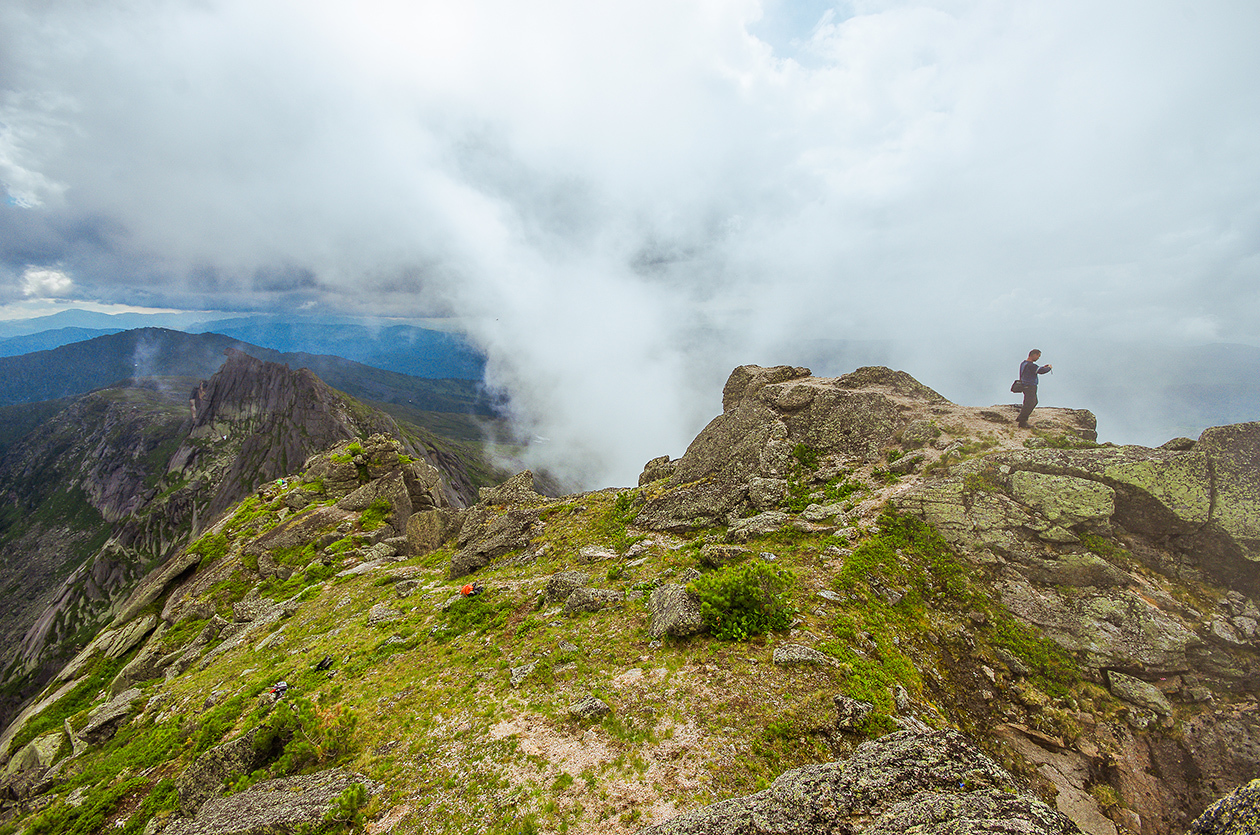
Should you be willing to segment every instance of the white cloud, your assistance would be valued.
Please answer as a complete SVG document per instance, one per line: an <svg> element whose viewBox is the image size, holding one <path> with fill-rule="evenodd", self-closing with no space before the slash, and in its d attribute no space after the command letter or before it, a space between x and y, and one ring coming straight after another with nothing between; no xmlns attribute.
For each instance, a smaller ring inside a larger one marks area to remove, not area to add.
<svg viewBox="0 0 1260 835"><path fill-rule="evenodd" d="M538 454L589 484L633 482L637 462L681 448L718 405L715 388L736 363L790 361L802 338L885 339L950 397L988 397L959 362L1032 339L1048 347L1106 332L1124 336L1159 329L1249 342L1260 329L1256 284L1260 247L1260 115L1259 5L1225 4L858 0L836 4L703 0L429 3L211 0L149 4L31 2L0 9L0 88L6 89L0 155L9 189L69 229L86 217L112 231L72 237L51 256L13 249L14 263L66 263L82 291L115 302L141 292L193 307L268 305L401 315L458 314L490 354L492 379L510 390L522 422L553 441Z"/></svg>
<svg viewBox="0 0 1260 835"><path fill-rule="evenodd" d="M65 273L56 269L31 266L27 268L22 275L23 285L23 295L29 299L42 299L63 298L68 296L74 288L74 281Z"/></svg>

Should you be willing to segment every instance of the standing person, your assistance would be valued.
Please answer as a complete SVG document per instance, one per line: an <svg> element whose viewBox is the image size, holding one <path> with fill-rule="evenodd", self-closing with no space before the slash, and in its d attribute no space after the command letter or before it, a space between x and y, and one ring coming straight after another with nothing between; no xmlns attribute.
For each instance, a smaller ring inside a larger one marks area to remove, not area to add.
<svg viewBox="0 0 1260 835"><path fill-rule="evenodd" d="M1022 428L1028 428L1028 420L1038 401L1037 395L1038 375L1047 373L1052 370L1052 365L1048 364L1041 366L1037 366L1037 361L1040 357L1042 352L1038 349L1034 349L1029 352L1028 358L1020 363L1019 379L1023 386L1024 403L1018 417L1018 425Z"/></svg>

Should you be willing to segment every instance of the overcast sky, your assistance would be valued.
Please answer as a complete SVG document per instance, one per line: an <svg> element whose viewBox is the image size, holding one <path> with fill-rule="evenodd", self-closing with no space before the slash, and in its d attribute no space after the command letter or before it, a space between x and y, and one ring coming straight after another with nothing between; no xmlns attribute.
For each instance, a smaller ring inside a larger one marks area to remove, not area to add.
<svg viewBox="0 0 1260 835"><path fill-rule="evenodd" d="M371 2L5 0L0 22L0 305L52 298L172 308L455 317L490 357L490 383L506 388L522 425L543 439L534 455L589 485L632 483L648 457L680 453L701 425L720 410L720 383L735 364L797 362L824 338L866 346L956 400L1000 401L1022 355L1035 343L1051 357L1092 356L1096 340L1260 343L1260 4L1253 1L848 2L720 0Z"/></svg>

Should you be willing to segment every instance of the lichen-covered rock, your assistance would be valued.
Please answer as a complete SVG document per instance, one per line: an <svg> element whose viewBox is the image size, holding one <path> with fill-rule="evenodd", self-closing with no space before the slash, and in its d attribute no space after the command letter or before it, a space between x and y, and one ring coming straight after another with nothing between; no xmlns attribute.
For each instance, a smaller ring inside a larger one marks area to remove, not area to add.
<svg viewBox="0 0 1260 835"><path fill-rule="evenodd" d="M450 560L449 579L458 579L487 565L496 558L529 545L533 528L539 519L538 511L527 508L510 508L501 512L494 512L480 505L468 512L459 534L458 542L460 549Z"/></svg>
<svg viewBox="0 0 1260 835"><path fill-rule="evenodd" d="M124 691L90 713L87 722L79 732L79 737L91 745L100 744L113 736L119 726L134 712L133 704L142 698L142 692L134 687Z"/></svg>
<svg viewBox="0 0 1260 835"><path fill-rule="evenodd" d="M676 469L676 462L671 461L670 456L666 455L651 459L644 467L638 481L639 487L663 479L672 477Z"/></svg>
<svg viewBox="0 0 1260 835"><path fill-rule="evenodd" d="M777 665L785 666L806 664L811 665L827 666L834 665L835 661L832 657L810 647L799 644L777 644L773 652L772 662Z"/></svg>
<svg viewBox="0 0 1260 835"><path fill-rule="evenodd" d="M594 612L621 603L624 599L624 593L614 589L601 589L585 587L575 590L567 596L563 608L563 613L571 616L581 612Z"/></svg>
<svg viewBox="0 0 1260 835"><path fill-rule="evenodd" d="M7 778L22 772L45 770L52 765L66 740L66 734L60 731L55 731L41 735L32 740L10 758L3 771L3 777Z"/></svg>
<svg viewBox="0 0 1260 835"><path fill-rule="evenodd" d="M702 565L711 568L719 568L723 566L741 562L753 556L753 551L742 546L716 543L706 543L701 549L699 560Z"/></svg>
<svg viewBox="0 0 1260 835"><path fill-rule="evenodd" d="M345 790L357 783L363 785L369 797L380 789L378 785L364 777L338 768L315 773L261 782L239 793L206 801L193 818L176 819L161 831L161 835L249 835L296 832L302 827L317 827L334 807Z"/></svg>
<svg viewBox="0 0 1260 835"><path fill-rule="evenodd" d="M588 583L590 578L588 573L580 571L562 571L551 575L548 579L544 591L546 601L550 604L563 603L568 596L578 589L583 587Z"/></svg>
<svg viewBox="0 0 1260 835"><path fill-rule="evenodd" d="M787 498L788 490L788 484L785 479L754 477L749 481L749 500L752 506L760 510L769 510L781 506Z"/></svg>
<svg viewBox="0 0 1260 835"><path fill-rule="evenodd" d="M285 520L264 534L250 541L245 547L245 553L259 555L269 550L282 549L304 546L315 538L323 531L343 523L353 521L356 517L355 513L333 506L321 506L307 509Z"/></svg>
<svg viewBox="0 0 1260 835"><path fill-rule="evenodd" d="M685 483L647 501L634 520L635 525L648 529L680 533L700 528L722 525L743 506L747 499L748 489L746 484L706 479L690 483Z"/></svg>
<svg viewBox="0 0 1260 835"><path fill-rule="evenodd" d="M854 699L842 694L836 694L833 699L837 713L835 726L838 730L845 731L854 730L863 724L875 707L872 703Z"/></svg>
<svg viewBox="0 0 1260 835"><path fill-rule="evenodd" d="M407 521L405 531L408 552L414 555L425 555L437 549L459 530L465 511L443 508L429 508L412 514Z"/></svg>
<svg viewBox="0 0 1260 835"><path fill-rule="evenodd" d="M917 448L933 441L942 434L940 429L931 420L921 419L910 422L901 432L901 443L908 448Z"/></svg>
<svg viewBox="0 0 1260 835"><path fill-rule="evenodd" d="M1080 653L1084 665L1098 669L1125 669L1153 674L1175 672L1190 668L1187 651L1204 643L1199 636L1141 596L1129 590L1085 590L1066 597L1054 587L1035 587L1014 569L1007 569L996 584L1003 602L1011 612L1025 622L1035 625L1061 646Z"/></svg>
<svg viewBox="0 0 1260 835"><path fill-rule="evenodd" d="M730 526L727 536L731 542L743 542L776 532L792 522L790 515L783 511L765 511L754 516L736 521Z"/></svg>
<svg viewBox="0 0 1260 835"><path fill-rule="evenodd" d="M176 782L179 798L179 810L183 816L192 816L210 798L221 792L225 784L242 775L250 773L264 763L266 754L255 750L254 740L258 733L257 727L236 738L209 749L203 753L181 773ZM277 709L288 709L283 705Z"/></svg>
<svg viewBox="0 0 1260 835"><path fill-rule="evenodd" d="M706 628L700 609L699 599L681 584L665 584L653 590L648 603L651 620L648 633L655 639L668 635L674 637L683 637L703 632Z"/></svg>
<svg viewBox="0 0 1260 835"><path fill-rule="evenodd" d="M383 500L389 503L390 509L386 519L396 530L404 530L413 509L410 493L400 470L396 470L363 485L338 501L336 506L341 509L361 513L379 500Z"/></svg>
<svg viewBox="0 0 1260 835"><path fill-rule="evenodd" d="M723 393L723 412L697 436L677 463L672 482L679 484L710 478L722 483L747 485L753 477L780 479L787 475L792 450L800 443L823 452L873 461L907 424L901 407L903 398L941 404L949 402L904 373L882 368L863 368L837 379L811 377L806 368L742 366L731 373Z"/></svg>
<svg viewBox="0 0 1260 835"><path fill-rule="evenodd" d="M1012 475L1010 481L1012 496L1018 501L1037 510L1052 522L1064 526L1071 526L1088 523L1095 525L1107 523L1115 511L1115 490L1099 482L1068 476L1059 476L1020 470Z"/></svg>
<svg viewBox="0 0 1260 835"><path fill-rule="evenodd" d="M1020 570L1027 578L1039 583L1063 586L1108 588L1123 587L1132 583L1132 576L1093 553L1069 553L1048 558L1043 554L1021 550L1009 553L1010 558L1020 566Z"/></svg>
<svg viewBox="0 0 1260 835"><path fill-rule="evenodd" d="M509 668L509 677L512 688L518 687L527 678L532 674L537 667L538 663L536 660L525 664Z"/></svg>
<svg viewBox="0 0 1260 835"><path fill-rule="evenodd" d="M1213 494L1212 519L1239 544L1246 559L1260 562L1260 421L1211 428L1204 431L1195 447L1195 452L1201 452L1211 462Z"/></svg>
<svg viewBox="0 0 1260 835"><path fill-rule="evenodd" d="M1140 679L1115 671L1109 671L1108 676L1111 693L1118 698L1148 709L1165 716L1172 713L1172 706L1160 690L1153 685Z"/></svg>
<svg viewBox="0 0 1260 835"><path fill-rule="evenodd" d="M1197 818L1188 830L1186 835L1255 835L1260 832L1260 779L1256 779L1217 801Z"/></svg>
<svg viewBox="0 0 1260 835"><path fill-rule="evenodd" d="M861 745L849 760L795 769L780 776L769 789L750 796L724 801L639 831L639 835L793 835L806 832L821 835L852 835L859 833L942 835L949 833L1026 833L1030 835L1067 835L1080 831L1062 814L1034 798L1016 793L1014 779L956 731L944 730L921 734L904 730Z"/></svg>
<svg viewBox="0 0 1260 835"><path fill-rule="evenodd" d="M969 490L960 477L924 483L916 489L893 498L899 510L917 516L935 527L947 541L964 551L991 550L1004 555L1022 547L1017 531L1031 520L1028 510L1003 493Z"/></svg>
<svg viewBox="0 0 1260 835"><path fill-rule="evenodd" d="M901 474L908 474L917 471L928 459L927 453L921 450L916 450L898 458L887 466L888 471Z"/></svg>
<svg viewBox="0 0 1260 835"><path fill-rule="evenodd" d="M593 696L589 696L569 706L568 713L573 718L584 721L595 720L607 715L611 712L610 706L600 699Z"/></svg>
<svg viewBox="0 0 1260 835"><path fill-rule="evenodd" d="M490 505L531 506L545 502L546 498L535 491L533 473L529 470L525 470L494 487L482 487L479 492L479 504Z"/></svg>
<svg viewBox="0 0 1260 835"><path fill-rule="evenodd" d="M402 617L402 612L383 603L379 603L371 607L368 617L368 625L377 625L391 622L397 620Z"/></svg>

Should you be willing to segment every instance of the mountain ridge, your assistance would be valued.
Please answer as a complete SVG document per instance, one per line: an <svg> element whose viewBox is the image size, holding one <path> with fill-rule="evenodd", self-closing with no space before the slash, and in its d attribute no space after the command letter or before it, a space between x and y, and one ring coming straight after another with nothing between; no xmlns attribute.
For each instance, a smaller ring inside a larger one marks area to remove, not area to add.
<svg viewBox="0 0 1260 835"><path fill-rule="evenodd" d="M318 783L337 786L306 810L286 805L283 832L305 825L345 831L323 815L341 803L383 832L730 833L773 832L1010 831L1174 835L1254 773L1260 748L1260 613L1255 600L1254 478L1260 471L1260 423L1222 427L1154 449L1099 444L1091 412L1039 408L1028 431L1013 424L1017 406L959 407L904 373L871 366L831 379L802 368L741 366L728 378L721 411L680 457L648 461L638 485L551 498L535 492L530 472L481 490L471 507L439 506L408 485L409 456L383 436L339 443L246 497L146 581L143 592L82 650L33 710L5 731L7 814L33 832L67 832L89 820L127 832L246 832L262 824L247 810ZM913 776L902 796L886 797L898 775ZM932 782L963 762L971 775Z"/></svg>
<svg viewBox="0 0 1260 835"><path fill-rule="evenodd" d="M476 494L472 476L460 458L395 423L393 419L332 389L306 368L295 371L230 349L227 359L190 404L187 393L170 391L168 379L148 388L102 389L76 400L39 431L13 446L0 464L0 481L8 507L0 520L0 581L9 589L21 588L23 604L4 620L2 661L7 685L23 692L46 679L56 658L88 628L108 615L119 594L262 481L277 478L300 466L310 454L342 439L382 433L395 437L419 460L432 459L446 474L444 502L461 506Z"/></svg>

